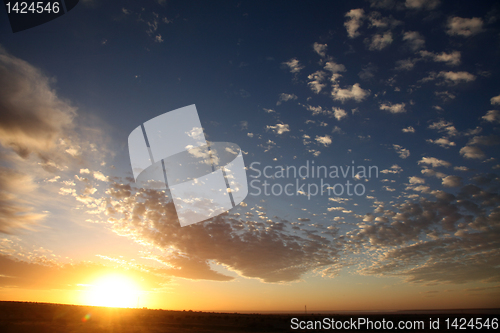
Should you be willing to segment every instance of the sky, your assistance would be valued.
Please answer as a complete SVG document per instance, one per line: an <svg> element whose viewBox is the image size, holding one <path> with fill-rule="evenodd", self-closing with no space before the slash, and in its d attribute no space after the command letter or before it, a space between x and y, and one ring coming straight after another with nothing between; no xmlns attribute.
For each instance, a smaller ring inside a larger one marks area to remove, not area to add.
<svg viewBox="0 0 500 333"><path fill-rule="evenodd" d="M500 6L494 1L386 0L354 1L124 1L82 0L69 12L53 21L13 34L5 9L0 12L0 300L214 311L302 311L306 304L309 311L400 310L500 307L500 80ZM195 103L208 142L232 142L242 149L248 182L248 196L235 208L203 222L181 227L169 191L148 190L135 184L129 159L128 136L136 127L157 116Z"/></svg>

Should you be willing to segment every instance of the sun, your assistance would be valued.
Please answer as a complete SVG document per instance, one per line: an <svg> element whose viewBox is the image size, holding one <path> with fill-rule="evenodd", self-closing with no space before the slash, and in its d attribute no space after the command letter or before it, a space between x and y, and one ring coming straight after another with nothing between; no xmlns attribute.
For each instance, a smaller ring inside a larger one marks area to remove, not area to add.
<svg viewBox="0 0 500 333"><path fill-rule="evenodd" d="M122 275L109 275L98 279L90 285L87 295L87 304L96 306L119 307L136 307L139 302L140 294L140 290L132 280Z"/></svg>

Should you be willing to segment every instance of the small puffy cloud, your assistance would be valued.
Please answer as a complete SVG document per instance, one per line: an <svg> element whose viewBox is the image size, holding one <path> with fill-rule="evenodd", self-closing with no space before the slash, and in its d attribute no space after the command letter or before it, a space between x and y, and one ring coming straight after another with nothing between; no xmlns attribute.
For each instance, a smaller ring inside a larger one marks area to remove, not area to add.
<svg viewBox="0 0 500 333"><path fill-rule="evenodd" d="M354 99L355 101L360 102L364 99L370 94L369 91L365 90L360 87L359 82L345 89L343 89L336 85L334 86L331 94L334 100L339 100L343 102L350 99Z"/></svg>
<svg viewBox="0 0 500 333"><path fill-rule="evenodd" d="M424 48L425 44L425 39L419 32L413 31L409 31L404 33L403 37L403 41L406 41L410 48L414 51Z"/></svg>
<svg viewBox="0 0 500 333"><path fill-rule="evenodd" d="M452 175L448 176L447 176L442 179L442 185L446 187L458 187L462 185L461 177Z"/></svg>
<svg viewBox="0 0 500 333"><path fill-rule="evenodd" d="M299 60L295 58L293 58L286 62L283 62L282 65L287 66L290 71L290 72L295 74L300 72L300 70L304 68L304 67L300 65Z"/></svg>
<svg viewBox="0 0 500 333"><path fill-rule="evenodd" d="M415 133L415 129L411 126L406 127L408 128L404 128L403 127L402 132L407 133Z"/></svg>
<svg viewBox="0 0 500 333"><path fill-rule="evenodd" d="M290 131L289 126L288 124L277 124L274 126L269 126L269 124L266 128L267 130L271 130L278 135L280 135L286 132Z"/></svg>
<svg viewBox="0 0 500 333"><path fill-rule="evenodd" d="M363 18L364 18L364 10L360 8L356 9L353 9L348 12L344 16L350 19L343 24L346 28L349 37L352 38L359 36L359 34L358 29L361 27Z"/></svg>
<svg viewBox="0 0 500 333"><path fill-rule="evenodd" d="M324 57L326 56L327 44L320 44L315 42L313 46L314 51L319 55L322 57Z"/></svg>
<svg viewBox="0 0 500 333"><path fill-rule="evenodd" d="M428 139L427 142L436 144L444 148L448 148L451 146L455 146L455 143L451 141L447 138L445 137L443 137L436 140Z"/></svg>
<svg viewBox="0 0 500 333"><path fill-rule="evenodd" d="M410 156L410 151L407 149L406 149L399 145L393 144L393 147L394 149L398 154L400 158L405 159Z"/></svg>
<svg viewBox="0 0 500 333"><path fill-rule="evenodd" d="M447 82L451 84L457 84L461 82L468 82L476 80L476 76L470 73L463 71L459 72L447 71L449 72L441 71L437 76L442 78Z"/></svg>
<svg viewBox="0 0 500 333"><path fill-rule="evenodd" d="M460 150L460 154L466 158L473 159L484 159L485 157L485 155L483 151L479 148L475 146L465 146L461 149Z"/></svg>
<svg viewBox="0 0 500 333"><path fill-rule="evenodd" d="M325 78L326 78L326 73L323 71L316 71L316 72L309 75L308 78L309 80L308 85L314 93L319 93L326 85L327 84L323 83Z"/></svg>
<svg viewBox="0 0 500 333"><path fill-rule="evenodd" d="M425 164L432 165L432 167L439 167L441 166L448 167L452 165L449 162L432 157L424 157L418 162L419 166L421 164Z"/></svg>
<svg viewBox="0 0 500 333"><path fill-rule="evenodd" d="M453 136L458 135L458 132L451 122L448 122L442 119L429 125L429 128L438 130L439 132L443 132L447 133L448 136Z"/></svg>
<svg viewBox="0 0 500 333"><path fill-rule="evenodd" d="M487 146L498 145L500 142L499 137L495 135L492 135L488 136L475 136L472 138L470 140L467 144L468 145L483 145Z"/></svg>
<svg viewBox="0 0 500 333"><path fill-rule="evenodd" d="M338 121L339 121L344 118L348 116L347 115L346 111L340 108L334 107L333 106L334 116Z"/></svg>
<svg viewBox="0 0 500 333"><path fill-rule="evenodd" d="M297 98L297 96L293 94L282 93L279 95L279 99L276 105L279 105L283 103L281 102L286 102L290 100L296 100Z"/></svg>
<svg viewBox="0 0 500 333"><path fill-rule="evenodd" d="M94 178L101 181L108 181L108 177L107 177L101 172L97 171L93 173Z"/></svg>
<svg viewBox="0 0 500 333"><path fill-rule="evenodd" d="M400 60L396 61L396 70L406 70L408 71L414 68L417 59L413 59L409 58L409 59Z"/></svg>
<svg viewBox="0 0 500 333"><path fill-rule="evenodd" d="M162 43L164 41L161 35L162 34L159 34L155 36L154 40L155 42Z"/></svg>
<svg viewBox="0 0 500 333"><path fill-rule="evenodd" d="M490 99L492 105L500 105L500 95L493 97Z"/></svg>
<svg viewBox="0 0 500 333"><path fill-rule="evenodd" d="M481 118L489 122L495 122L500 123L500 112L497 110L490 110Z"/></svg>
<svg viewBox="0 0 500 333"><path fill-rule="evenodd" d="M443 62L451 66L459 65L461 61L461 55L460 51L453 51L450 53L443 52L441 53L435 53L427 51L423 50L425 51L420 51L420 55L424 58L428 58L436 62Z"/></svg>
<svg viewBox="0 0 500 333"><path fill-rule="evenodd" d="M448 30L446 32L450 35L454 35L468 37L480 33L483 29L483 22L481 18L476 17L470 18L472 19L457 17L450 17L447 23Z"/></svg>
<svg viewBox="0 0 500 333"><path fill-rule="evenodd" d="M424 184L425 182L426 181L422 178L414 176L410 177L409 178L409 183L412 184Z"/></svg>
<svg viewBox="0 0 500 333"><path fill-rule="evenodd" d="M384 110L389 111L389 112L394 114L398 113L402 113L406 112L405 105L405 103L395 104L393 104L389 102L385 103L382 103L379 108L381 109L379 110Z"/></svg>
<svg viewBox="0 0 500 333"><path fill-rule="evenodd" d="M418 9L416 10L425 9L430 10L434 9L440 4L440 0L406 0L405 5L408 9Z"/></svg>
<svg viewBox="0 0 500 333"><path fill-rule="evenodd" d="M323 144L325 146L329 146L332 142L332 140L330 136L328 135L324 135L326 136L316 136L315 140L321 144Z"/></svg>
<svg viewBox="0 0 500 333"><path fill-rule="evenodd" d="M385 169L381 171L380 172L380 173L387 174L391 173L392 174L398 174L402 172L403 170L399 165L395 164L391 166L390 169Z"/></svg>
<svg viewBox="0 0 500 333"><path fill-rule="evenodd" d="M341 72L345 72L346 70L345 66L342 64L338 64L332 61L329 61L325 63L324 69L330 71L335 74L336 73Z"/></svg>
<svg viewBox="0 0 500 333"><path fill-rule="evenodd" d="M367 40L368 43L369 41L369 50L377 50L379 51L383 49L392 43L393 40L391 31L388 31L383 34L374 34L372 37L371 41Z"/></svg>

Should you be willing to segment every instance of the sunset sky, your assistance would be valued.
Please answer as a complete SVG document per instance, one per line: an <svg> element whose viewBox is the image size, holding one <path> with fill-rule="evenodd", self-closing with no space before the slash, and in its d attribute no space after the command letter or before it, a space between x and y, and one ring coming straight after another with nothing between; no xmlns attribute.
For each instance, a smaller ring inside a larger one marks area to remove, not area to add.
<svg viewBox="0 0 500 333"><path fill-rule="evenodd" d="M56 20L13 34L5 9L0 10L0 300L214 311L303 311L305 304L310 311L432 309L500 307L500 5L495 1L385 0L339 1L126 1L81 0L76 7ZM208 221L181 227L169 191L147 190L135 185L129 158L128 135L140 124L161 114L195 103L207 141L234 143L242 149L250 190L242 204ZM328 175L280 175L279 168L304 169L313 165L328 168ZM366 174L351 174L353 166L357 172L366 167ZM288 185L288 193L277 193Z"/></svg>

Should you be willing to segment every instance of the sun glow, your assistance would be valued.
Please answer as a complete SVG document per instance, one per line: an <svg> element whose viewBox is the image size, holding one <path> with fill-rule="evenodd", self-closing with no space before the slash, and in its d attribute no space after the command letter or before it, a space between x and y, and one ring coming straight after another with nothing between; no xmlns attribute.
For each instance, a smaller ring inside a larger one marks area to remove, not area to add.
<svg viewBox="0 0 500 333"><path fill-rule="evenodd" d="M140 295L141 294L139 289L133 281L121 275L110 275L105 277L98 279L89 287L86 303L95 306L120 307L136 307L139 301Z"/></svg>

